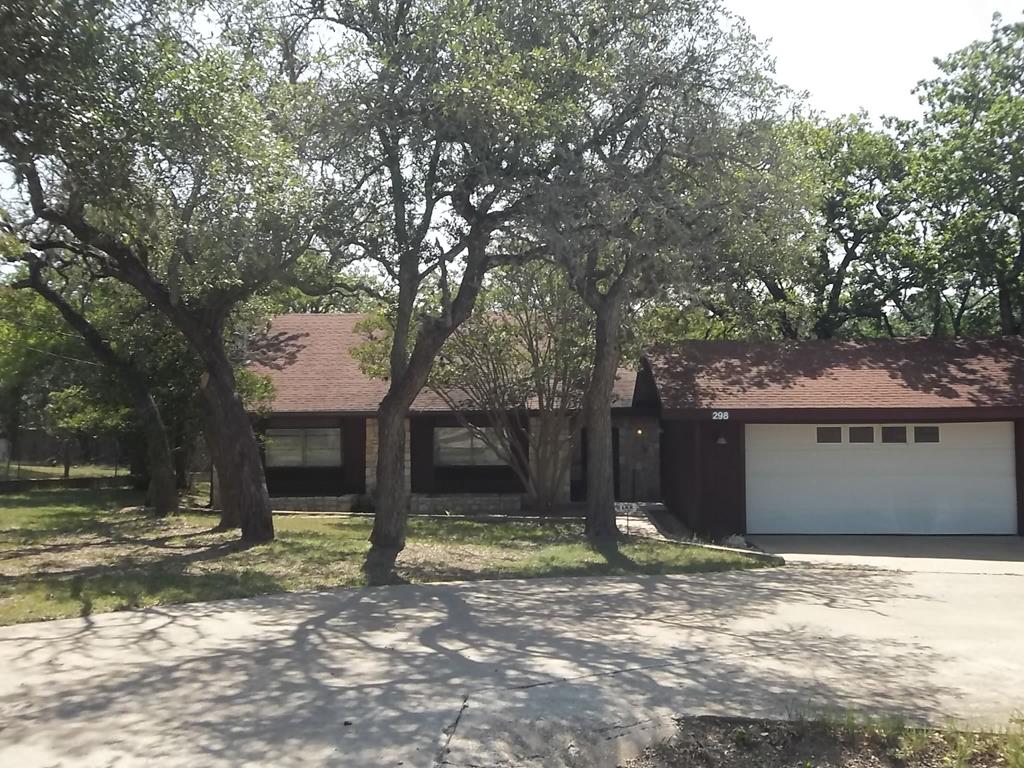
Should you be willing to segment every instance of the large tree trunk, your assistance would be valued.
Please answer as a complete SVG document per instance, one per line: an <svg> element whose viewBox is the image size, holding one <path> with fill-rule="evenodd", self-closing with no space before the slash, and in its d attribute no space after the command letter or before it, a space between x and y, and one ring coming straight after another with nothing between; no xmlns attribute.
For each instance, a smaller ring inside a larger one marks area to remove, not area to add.
<svg viewBox="0 0 1024 768"><path fill-rule="evenodd" d="M393 568L398 554L404 549L406 541L406 525L408 510L408 494L406 490L405 465L406 435L405 422L408 411L408 405L388 396L382 401L378 414L378 451L376 471L375 511L374 524L370 538L371 549L367 556L366 569L373 580L382 580Z"/></svg>
<svg viewBox="0 0 1024 768"><path fill-rule="evenodd" d="M222 526L234 527L235 520L241 529L241 541L249 543L262 543L274 539L272 510L258 443L250 418L237 392L232 367L223 349L206 348L204 356L207 364L207 372L202 383L202 389L207 415L208 435L221 488Z"/></svg>
<svg viewBox="0 0 1024 768"><path fill-rule="evenodd" d="M1012 290L1004 274L998 274L996 278L998 307L999 311L1000 330L1003 335L1018 335L1021 329L1018 324L1012 301Z"/></svg>
<svg viewBox="0 0 1024 768"><path fill-rule="evenodd" d="M149 481L147 500L157 516L164 516L176 513L178 509L177 492L173 459L164 423L156 403L150 391L140 379L132 382L132 391L134 406L145 435Z"/></svg>
<svg viewBox="0 0 1024 768"><path fill-rule="evenodd" d="M621 308L614 299L607 299L597 311L594 359L594 364L584 403L584 416L587 433L587 465L586 478L587 502L586 534L593 546L615 548L618 536L615 515L613 448L612 439L611 403L619 357L619 331Z"/></svg>

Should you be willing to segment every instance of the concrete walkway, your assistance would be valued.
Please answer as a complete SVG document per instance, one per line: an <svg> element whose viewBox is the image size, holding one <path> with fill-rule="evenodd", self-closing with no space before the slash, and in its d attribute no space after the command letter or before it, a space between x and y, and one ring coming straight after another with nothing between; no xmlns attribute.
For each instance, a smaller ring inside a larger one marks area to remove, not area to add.
<svg viewBox="0 0 1024 768"><path fill-rule="evenodd" d="M1024 575L1024 536L952 536L806 535L802 536L756 535L749 539L763 550L781 555L787 563L802 564L946 573Z"/></svg>
<svg viewBox="0 0 1024 768"><path fill-rule="evenodd" d="M544 580L340 590L113 614L0 628L0 765L11 766L410 766L599 766L629 751L636 738L652 740L677 712L779 716L829 709L884 710L942 723L951 716L979 724L1001 724L1024 706L1023 577L798 568L779 569L690 576Z"/></svg>

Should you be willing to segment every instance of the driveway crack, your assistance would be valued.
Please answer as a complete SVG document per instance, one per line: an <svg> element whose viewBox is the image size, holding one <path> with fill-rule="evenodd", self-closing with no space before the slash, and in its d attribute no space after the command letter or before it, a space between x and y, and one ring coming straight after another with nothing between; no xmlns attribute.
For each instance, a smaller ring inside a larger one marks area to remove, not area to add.
<svg viewBox="0 0 1024 768"><path fill-rule="evenodd" d="M468 707L470 695L468 693L463 699L459 710L451 724L441 730L445 735L444 741L440 746L434 760L434 766L439 767L447 764L447 755L449 751L451 742L462 718L463 714Z"/></svg>

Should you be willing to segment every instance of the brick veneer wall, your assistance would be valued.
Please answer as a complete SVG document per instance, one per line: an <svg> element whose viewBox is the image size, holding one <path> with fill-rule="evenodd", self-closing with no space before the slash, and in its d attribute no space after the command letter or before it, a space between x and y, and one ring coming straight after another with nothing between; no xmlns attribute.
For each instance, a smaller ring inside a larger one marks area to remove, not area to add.
<svg viewBox="0 0 1024 768"><path fill-rule="evenodd" d="M410 510L412 514L440 514L445 512L464 515L505 514L513 514L521 511L523 495L519 494L453 494L439 495L413 494L410 499Z"/></svg>
<svg viewBox="0 0 1024 768"><path fill-rule="evenodd" d="M661 501L660 468L660 425L657 418L641 416L616 417L615 425L619 428L619 477L621 499L631 501Z"/></svg>
<svg viewBox="0 0 1024 768"><path fill-rule="evenodd" d="M514 514L523 509L523 496L518 494L460 494L440 495L412 494L410 498L410 513L415 514L440 514L447 513L467 515ZM327 513L372 512L372 504L369 497L361 495L348 495L336 497L279 497L271 499L274 511L298 511Z"/></svg>
<svg viewBox="0 0 1024 768"><path fill-rule="evenodd" d="M291 511L330 512L341 513L357 511L369 511L369 505L365 496L357 494L352 494L334 497L321 496L317 497L275 497L271 499L273 511Z"/></svg>

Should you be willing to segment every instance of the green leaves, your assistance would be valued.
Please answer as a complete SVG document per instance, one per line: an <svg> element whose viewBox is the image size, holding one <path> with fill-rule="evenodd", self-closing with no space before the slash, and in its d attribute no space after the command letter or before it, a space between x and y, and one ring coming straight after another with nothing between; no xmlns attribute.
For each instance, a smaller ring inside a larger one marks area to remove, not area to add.
<svg viewBox="0 0 1024 768"><path fill-rule="evenodd" d="M41 182L37 204L67 211L135 252L137 260L180 301L188 305L205 303L211 296L246 295L271 281L309 242L309 222L318 200L291 141L270 105L280 106L290 85L268 73L257 49L227 44L215 9L199 4L122 0L52 3L15 0L3 7L4 18L11 20L15 51L0 64L0 123L10 128L0 132L1 157L22 181L20 215L30 210L27 173L37 172ZM45 226L35 226L21 233L24 241L39 237ZM114 260L94 249L89 258Z"/></svg>
<svg viewBox="0 0 1024 768"><path fill-rule="evenodd" d="M92 436L116 433L125 429L131 420L131 410L115 403L105 403L96 399L96 395L80 385L72 385L64 389L50 393L45 410L45 416L48 429L52 434L67 436Z"/></svg>
<svg viewBox="0 0 1024 768"><path fill-rule="evenodd" d="M911 131L917 153L913 176L921 198L922 216L933 232L937 255L949 276L979 297L994 289L998 300L998 326L1002 333L1020 333L1024 325L1024 120L1024 23L1005 24L996 17L990 40L978 41L938 62L942 75L919 86L919 92L927 110L924 120ZM969 294L960 302L979 302Z"/></svg>

